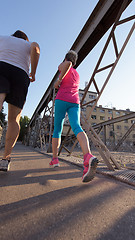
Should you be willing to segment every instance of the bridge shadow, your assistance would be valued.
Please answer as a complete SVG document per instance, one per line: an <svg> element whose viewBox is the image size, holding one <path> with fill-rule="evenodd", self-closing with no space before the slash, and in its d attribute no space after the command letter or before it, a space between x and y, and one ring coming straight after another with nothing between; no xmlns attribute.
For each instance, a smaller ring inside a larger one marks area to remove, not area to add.
<svg viewBox="0 0 135 240"><path fill-rule="evenodd" d="M56 240L63 239L83 239L94 240L92 239L101 240L120 240L122 239L131 240L135 239L134 223L135 217L135 209L130 206L124 215L124 209L120 210L117 202L119 197L125 194L127 189L120 184L120 185L115 184L109 187L106 187L106 179L101 177L97 179L89 184L83 184L71 187L67 187L29 198L12 203L0 206L0 224L2 227L1 236L5 236L1 240L9 239L7 237L8 233L4 232L4 226L8 225L10 227L18 221L16 230L11 228L11 232L15 234L10 236L10 240L15 239L19 236L19 240L32 240L43 239L48 240L52 239ZM111 218L112 211L120 212ZM112 209L110 212L110 202L113 202ZM98 187L103 185L103 189ZM27 220L27 224L23 223Z"/></svg>
<svg viewBox="0 0 135 240"><path fill-rule="evenodd" d="M135 201L134 188L124 184L100 175L96 175L96 177L92 182L85 184L81 182L82 169L69 163L62 163L61 167L56 169L51 169L44 166L48 166L48 162L43 163L44 156L37 156L36 152L34 156L29 150L30 158L26 155L23 160L19 157L21 153L15 154L14 170L7 173L0 173L0 180L2 205L0 207L0 239L5 240L9 239L12 240L64 240L115 240L124 240L122 239L131 240L135 239L135 228L134 230L135 212L134 203ZM5 205L4 201L3 192L9 199ZM35 164L35 160L41 160L38 169ZM14 197L13 194L20 194L21 190L22 192L21 196ZM27 163L29 167L25 166L26 160L30 160ZM20 167L24 170L16 169Z"/></svg>
<svg viewBox="0 0 135 240"><path fill-rule="evenodd" d="M64 180L69 179L80 178L80 180L81 182L82 170L80 170L80 169L71 165L65 164L67 165L59 168L52 169L54 168L49 168L31 169L21 170L5 172L0 172L0 187L9 186L14 186L27 184L38 183L45 186L47 184L48 180Z"/></svg>
<svg viewBox="0 0 135 240"><path fill-rule="evenodd" d="M106 232L101 234L100 237L97 238L97 240L106 240L110 239L123 240L134 240L135 238L135 230L134 226L135 222L135 207L134 207L121 217L120 219L116 220L115 224L112 225Z"/></svg>
<svg viewBox="0 0 135 240"><path fill-rule="evenodd" d="M61 168L56 168L54 169L49 167L49 161L51 160L51 156L45 155L40 153L36 151L32 151L30 148L26 147L19 143L15 148L12 155L11 168L9 172L4 172L0 171L0 187L12 186L25 185L36 183L46 186L47 183L48 185L48 180L64 180L69 179L80 178L81 180L82 173L82 169L78 168L75 166L70 164L70 163L63 164L59 167Z"/></svg>

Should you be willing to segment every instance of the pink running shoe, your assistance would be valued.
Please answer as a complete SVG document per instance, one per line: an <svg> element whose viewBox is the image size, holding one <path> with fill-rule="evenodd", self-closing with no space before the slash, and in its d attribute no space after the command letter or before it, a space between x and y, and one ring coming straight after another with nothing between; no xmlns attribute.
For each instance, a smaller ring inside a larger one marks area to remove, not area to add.
<svg viewBox="0 0 135 240"><path fill-rule="evenodd" d="M50 163L49 162L50 167L55 167L53 168L58 167L61 165L59 165L59 161L58 158L53 158L55 159L52 159Z"/></svg>
<svg viewBox="0 0 135 240"><path fill-rule="evenodd" d="M91 181L94 177L96 172L96 168L98 164L98 159L94 157L89 158L89 155L84 162L84 167L82 180L83 182L87 182Z"/></svg>

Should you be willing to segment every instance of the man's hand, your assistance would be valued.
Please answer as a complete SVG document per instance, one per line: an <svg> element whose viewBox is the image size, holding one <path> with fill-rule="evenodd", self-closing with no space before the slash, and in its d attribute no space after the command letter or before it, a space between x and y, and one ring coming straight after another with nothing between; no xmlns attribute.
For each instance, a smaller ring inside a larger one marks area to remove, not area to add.
<svg viewBox="0 0 135 240"><path fill-rule="evenodd" d="M35 75L31 73L30 72L29 79L30 77L30 82L34 82L35 80Z"/></svg>

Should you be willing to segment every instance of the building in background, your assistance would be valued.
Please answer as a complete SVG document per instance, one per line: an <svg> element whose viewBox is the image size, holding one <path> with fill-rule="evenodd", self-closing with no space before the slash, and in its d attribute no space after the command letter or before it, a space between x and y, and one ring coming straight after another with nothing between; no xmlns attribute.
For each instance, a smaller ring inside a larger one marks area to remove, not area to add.
<svg viewBox="0 0 135 240"><path fill-rule="evenodd" d="M126 120L112 124L106 126L106 130L102 129L99 133L100 138L104 141L105 137L106 139L106 144L109 148L109 146L113 146L114 147L121 139L132 125L134 123L135 119L128 119L130 120ZM130 113L134 113L129 109L123 110L119 110L113 107L113 108L104 107L101 105L97 106L95 106L95 107L90 118L89 119L90 123L93 127L102 122L116 118ZM123 143L124 146L135 146L135 129L133 129L129 135L127 137ZM85 103L95 99L97 96L96 92L94 92L88 91L88 92L83 103ZM86 105L82 108L83 114L86 118L89 114L90 110L92 107L92 103L87 105ZM62 135L65 136L69 127L69 122L68 117L66 114L63 131ZM80 100L82 99L84 92L84 90L80 89L79 92ZM74 134L71 130L70 135Z"/></svg>

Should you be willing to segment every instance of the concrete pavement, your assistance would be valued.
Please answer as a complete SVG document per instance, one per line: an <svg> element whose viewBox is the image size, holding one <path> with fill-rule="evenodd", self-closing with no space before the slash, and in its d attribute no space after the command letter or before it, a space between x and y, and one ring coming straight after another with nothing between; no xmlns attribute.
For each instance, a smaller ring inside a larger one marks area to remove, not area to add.
<svg viewBox="0 0 135 240"><path fill-rule="evenodd" d="M0 240L81 240L135 240L135 187L129 185L107 177L98 173L92 182L86 183L82 183L81 179L82 175L82 168L67 162L60 161L61 168L49 169L49 162L52 158L48 155L44 155L20 144L17 144L13 151L11 167L9 173L0 172Z"/></svg>

